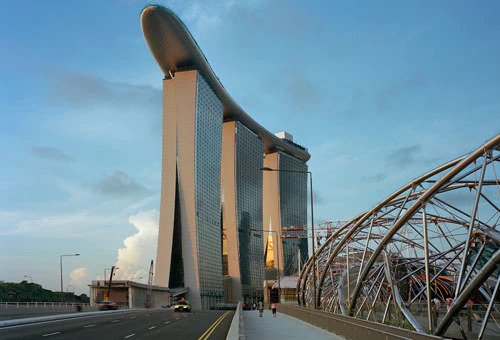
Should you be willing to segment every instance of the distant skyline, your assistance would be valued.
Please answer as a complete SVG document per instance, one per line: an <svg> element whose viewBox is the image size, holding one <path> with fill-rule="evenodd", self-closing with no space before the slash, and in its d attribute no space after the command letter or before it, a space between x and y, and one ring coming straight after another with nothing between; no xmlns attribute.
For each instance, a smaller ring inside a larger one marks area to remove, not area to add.
<svg viewBox="0 0 500 340"><path fill-rule="evenodd" d="M500 23L497 19L500 5L496 0L472 3L464 1L420 2L319 1L314 3L258 0L241 2L234 1L158 1L176 12L183 19L223 85L239 105L270 132L289 131L297 143L308 147L311 157L308 165L314 176L316 222L349 219L369 208L411 179L479 146L500 131ZM100 1L0 2L0 110L2 121L0 125L0 280L19 282L28 275L48 289L59 290L59 255L79 252L81 256L64 259L64 281L76 287L76 293L88 293L87 283L103 276L103 269L118 264L117 278L143 277L146 282L150 260L155 258L157 236L161 165L161 71L149 52L140 28L140 12L147 2L130 0Z"/></svg>

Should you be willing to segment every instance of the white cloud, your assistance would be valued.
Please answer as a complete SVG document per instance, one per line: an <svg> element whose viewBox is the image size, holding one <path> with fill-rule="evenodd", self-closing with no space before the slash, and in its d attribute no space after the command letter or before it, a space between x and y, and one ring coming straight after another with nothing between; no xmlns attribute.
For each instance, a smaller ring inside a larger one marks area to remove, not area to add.
<svg viewBox="0 0 500 340"><path fill-rule="evenodd" d="M155 258L157 243L159 216L157 209L148 211L143 211L129 217L129 222L136 228L137 232L123 241L124 247L119 249L116 265L119 269L116 274L116 279L129 279L132 277L138 277L143 276L142 280L135 281L147 281L147 277L149 269L150 260Z"/></svg>
<svg viewBox="0 0 500 340"><path fill-rule="evenodd" d="M80 211L75 212L40 216L35 214L25 213L27 214L13 212L9 215L5 214L5 218L0 218L0 235L14 235L36 237L59 238L70 238L94 236L96 232L94 226L97 225L105 225L113 222L116 218L108 214L98 214L94 212Z"/></svg>
<svg viewBox="0 0 500 340"><path fill-rule="evenodd" d="M74 288L74 290L77 295L82 294L79 292L83 292L87 294L87 285L89 281L88 270L87 268L82 267L80 268L74 269L70 274L70 283Z"/></svg>

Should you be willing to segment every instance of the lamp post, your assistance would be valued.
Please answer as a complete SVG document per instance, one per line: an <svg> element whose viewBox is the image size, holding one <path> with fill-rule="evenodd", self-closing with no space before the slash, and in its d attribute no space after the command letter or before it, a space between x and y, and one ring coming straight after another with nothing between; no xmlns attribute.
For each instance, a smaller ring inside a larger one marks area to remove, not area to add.
<svg viewBox="0 0 500 340"><path fill-rule="evenodd" d="M279 242L278 235L277 231L265 230L259 230L250 228L249 230L252 231L260 231L270 233L276 233L276 249L277 269L277 279L276 279L278 286L278 299L281 304L281 296L280 277L280 270L279 251Z"/></svg>
<svg viewBox="0 0 500 340"><path fill-rule="evenodd" d="M281 303L281 292L280 279L281 275L280 270L280 251L279 244L280 242L277 231L272 231L270 230L267 232L272 233L276 233L276 250L277 268L277 273L278 293L278 302Z"/></svg>
<svg viewBox="0 0 500 340"><path fill-rule="evenodd" d="M63 257L74 256L80 256L80 254L78 253L76 254L70 254L60 255L60 289L61 287L60 298L61 302L63 302L63 292L64 294L63 287L63 265L62 267L63 260L62 262Z"/></svg>
<svg viewBox="0 0 500 340"><path fill-rule="evenodd" d="M291 173L301 173L309 175L310 183L310 192L311 214L311 220L312 242L312 250L313 272L313 284L314 308L317 309L317 302L316 295L317 283L316 266L315 243L314 217L313 202L313 187L312 172L308 171L293 170L279 169L275 169L267 167L260 168L263 171L290 172Z"/></svg>

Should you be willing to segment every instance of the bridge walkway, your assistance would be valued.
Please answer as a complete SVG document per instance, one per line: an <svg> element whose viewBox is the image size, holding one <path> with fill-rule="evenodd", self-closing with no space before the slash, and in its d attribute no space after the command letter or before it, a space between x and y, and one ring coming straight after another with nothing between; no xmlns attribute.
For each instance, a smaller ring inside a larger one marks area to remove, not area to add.
<svg viewBox="0 0 500 340"><path fill-rule="evenodd" d="M243 315L245 327L245 340L252 340L279 339L285 339L290 340L294 339L301 340L309 339L322 340L339 340L344 338L315 326L287 315L278 312L275 318L270 310L265 310L263 317L259 317L258 310L251 310L249 311L243 311Z"/></svg>

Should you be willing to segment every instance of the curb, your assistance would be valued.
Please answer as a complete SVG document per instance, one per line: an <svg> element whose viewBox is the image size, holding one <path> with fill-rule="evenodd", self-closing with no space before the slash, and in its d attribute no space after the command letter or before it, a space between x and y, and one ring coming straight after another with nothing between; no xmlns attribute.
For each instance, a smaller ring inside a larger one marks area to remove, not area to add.
<svg viewBox="0 0 500 340"><path fill-rule="evenodd" d="M239 302L234 315L227 335L226 340L234 340L243 339L245 338L244 329L244 324L243 317L241 313L241 302Z"/></svg>

